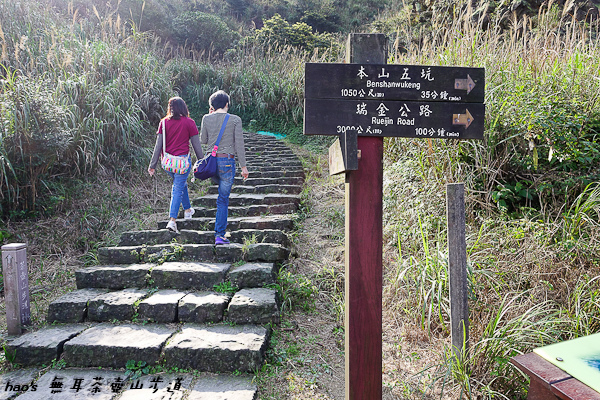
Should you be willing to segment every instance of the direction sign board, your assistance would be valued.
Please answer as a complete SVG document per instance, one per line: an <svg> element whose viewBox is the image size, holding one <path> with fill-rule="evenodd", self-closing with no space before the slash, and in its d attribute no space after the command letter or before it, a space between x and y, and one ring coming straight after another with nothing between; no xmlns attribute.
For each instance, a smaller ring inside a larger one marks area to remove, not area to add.
<svg viewBox="0 0 600 400"><path fill-rule="evenodd" d="M305 71L304 135L330 135L353 134L360 136L389 136L421 138L460 139L483 139L485 113L484 96L485 72L483 68L373 64L306 63Z"/></svg>
<svg viewBox="0 0 600 400"><path fill-rule="evenodd" d="M354 131L359 136L389 136L423 138L458 139L479 139L483 138L485 107L483 103L455 103L370 100L305 99L304 135L339 135Z"/></svg>
<svg viewBox="0 0 600 400"><path fill-rule="evenodd" d="M479 68L432 66L420 66L385 64L351 64L329 63L305 63L305 98L310 99L317 98L326 99L404 100L442 102L476 102L483 103L484 99L485 77L485 69Z"/></svg>

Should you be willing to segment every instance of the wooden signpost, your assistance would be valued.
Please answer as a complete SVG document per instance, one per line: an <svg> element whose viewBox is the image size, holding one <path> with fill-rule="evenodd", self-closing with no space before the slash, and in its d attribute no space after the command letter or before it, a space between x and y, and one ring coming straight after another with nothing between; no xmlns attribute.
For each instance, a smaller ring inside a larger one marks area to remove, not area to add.
<svg viewBox="0 0 600 400"><path fill-rule="evenodd" d="M357 400L382 399L382 230L383 136L452 139L482 139L484 129L484 70L480 68L387 65L387 37L382 34L349 34L347 46L347 64L306 64L305 86L304 134L339 136L329 151L330 174L345 173L346 215L345 230L346 239L345 258L345 341L346 399ZM459 269L466 270L466 264L459 265L465 257L460 256L461 250L452 251ZM464 331L460 333L453 330L453 345L457 336L463 344ZM452 325L465 327L465 313L458 313L463 320ZM460 221L452 223L460 233Z"/></svg>

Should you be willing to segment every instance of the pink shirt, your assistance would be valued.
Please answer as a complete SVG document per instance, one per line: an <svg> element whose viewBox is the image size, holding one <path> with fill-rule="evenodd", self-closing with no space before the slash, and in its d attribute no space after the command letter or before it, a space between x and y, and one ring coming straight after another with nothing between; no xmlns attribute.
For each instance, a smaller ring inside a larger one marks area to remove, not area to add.
<svg viewBox="0 0 600 400"><path fill-rule="evenodd" d="M166 137L165 136L166 146L166 152L173 155L178 156L189 154L189 140L194 136L199 134L198 129L193 119L186 117L180 117L180 120L170 119L164 119L165 123ZM162 134L162 120L158 128L157 134Z"/></svg>

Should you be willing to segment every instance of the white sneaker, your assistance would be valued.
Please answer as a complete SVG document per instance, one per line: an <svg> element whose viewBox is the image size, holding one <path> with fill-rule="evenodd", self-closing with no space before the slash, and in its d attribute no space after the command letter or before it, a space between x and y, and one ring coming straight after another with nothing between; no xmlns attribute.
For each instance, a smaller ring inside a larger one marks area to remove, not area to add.
<svg viewBox="0 0 600 400"><path fill-rule="evenodd" d="M191 219L195 212L195 209L191 207L189 211L184 211L184 219Z"/></svg>
<svg viewBox="0 0 600 400"><path fill-rule="evenodd" d="M167 224L166 227L167 229L176 233L178 233L177 226L175 221L170 220Z"/></svg>

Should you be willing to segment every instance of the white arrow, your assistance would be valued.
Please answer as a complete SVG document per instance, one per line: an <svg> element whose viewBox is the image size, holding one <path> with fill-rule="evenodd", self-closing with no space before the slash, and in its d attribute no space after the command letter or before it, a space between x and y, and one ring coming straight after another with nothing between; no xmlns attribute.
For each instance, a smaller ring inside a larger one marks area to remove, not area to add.
<svg viewBox="0 0 600 400"><path fill-rule="evenodd" d="M465 110L467 111L463 114L453 114L453 125L464 125L466 130L467 127L468 128L473 121L473 117L470 113L468 109Z"/></svg>
<svg viewBox="0 0 600 400"><path fill-rule="evenodd" d="M455 89L460 90L467 90L467 94L469 94L471 90L475 87L475 84L470 75L467 75L467 79L455 79Z"/></svg>

